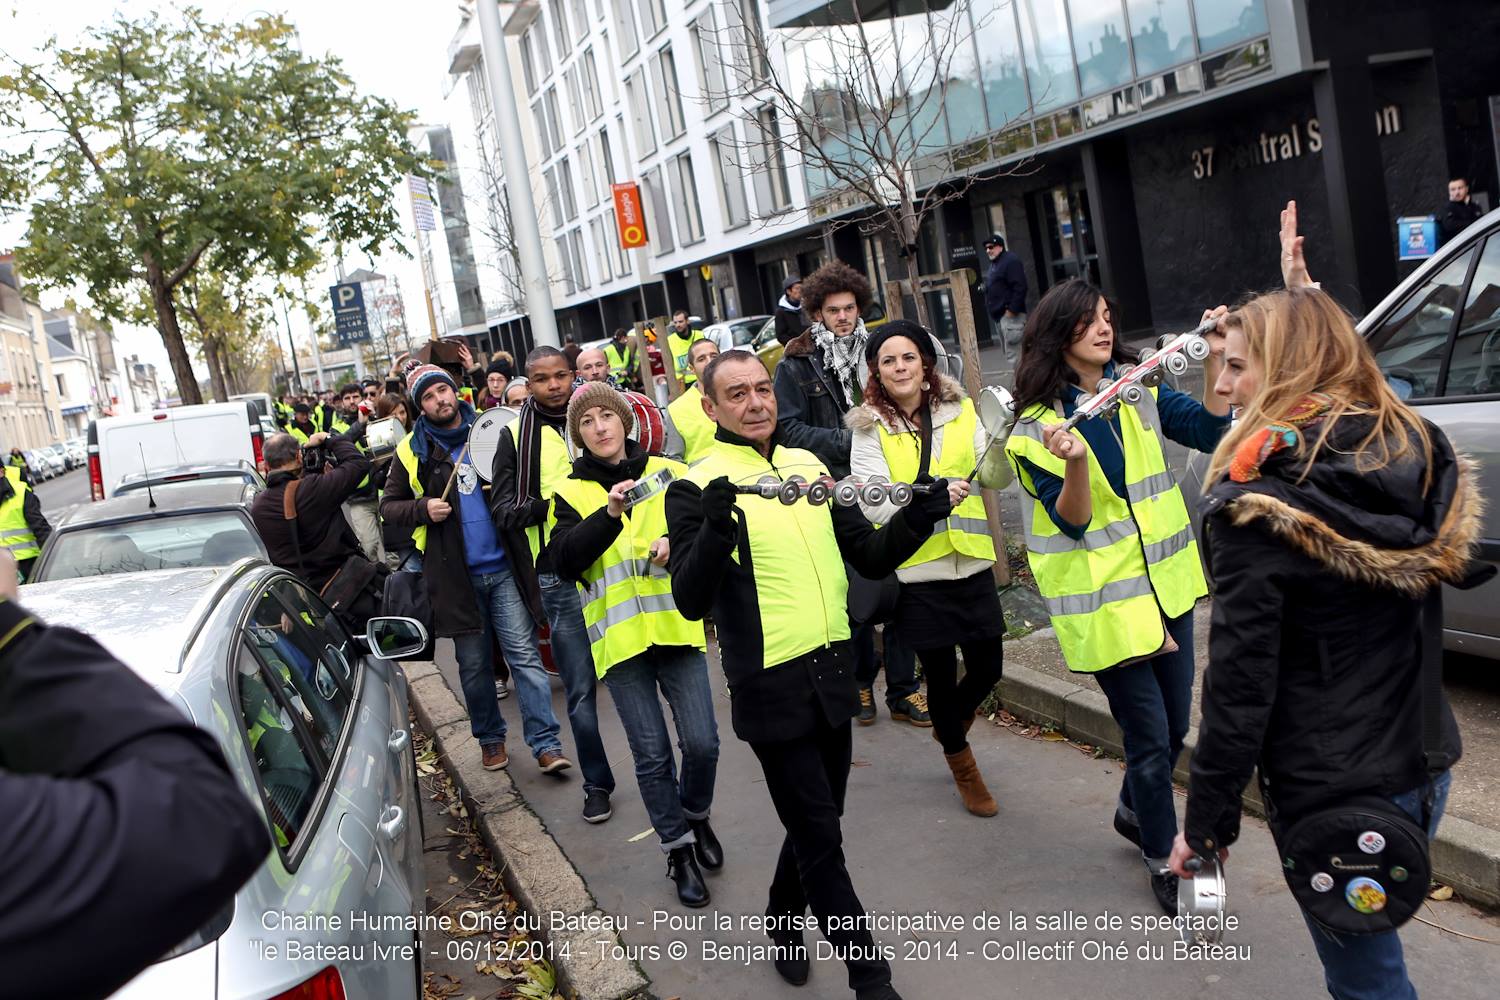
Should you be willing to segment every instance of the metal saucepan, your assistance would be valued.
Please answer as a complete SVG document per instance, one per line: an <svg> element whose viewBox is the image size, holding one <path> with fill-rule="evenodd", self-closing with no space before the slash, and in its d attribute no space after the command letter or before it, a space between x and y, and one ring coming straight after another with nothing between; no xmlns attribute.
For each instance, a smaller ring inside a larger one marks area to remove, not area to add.
<svg viewBox="0 0 1500 1000"><path fill-rule="evenodd" d="M468 443L470 461L484 482L490 482L496 452L504 429L519 417L519 411L506 407L494 407L480 413L471 428Z"/></svg>
<svg viewBox="0 0 1500 1000"><path fill-rule="evenodd" d="M1226 909L1226 887L1222 864L1216 859L1191 858L1186 866L1195 873L1193 877L1180 879L1178 890L1178 916L1192 919L1184 921L1180 931L1183 941L1189 945L1218 943L1223 938Z"/></svg>

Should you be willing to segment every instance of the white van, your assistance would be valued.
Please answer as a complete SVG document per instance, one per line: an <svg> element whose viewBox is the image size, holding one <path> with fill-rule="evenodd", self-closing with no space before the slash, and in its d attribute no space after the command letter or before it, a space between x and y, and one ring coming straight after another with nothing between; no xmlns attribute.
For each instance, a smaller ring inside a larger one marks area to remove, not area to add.
<svg viewBox="0 0 1500 1000"><path fill-rule="evenodd" d="M263 430L255 405L244 401L185 406L91 421L87 435L87 452L91 500L113 497L122 479L129 475L194 465L232 465L242 461L262 469Z"/></svg>

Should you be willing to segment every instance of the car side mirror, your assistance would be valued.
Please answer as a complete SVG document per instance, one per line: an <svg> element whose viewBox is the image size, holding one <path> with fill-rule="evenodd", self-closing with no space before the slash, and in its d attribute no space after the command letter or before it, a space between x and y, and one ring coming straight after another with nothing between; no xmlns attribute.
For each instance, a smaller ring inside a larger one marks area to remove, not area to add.
<svg viewBox="0 0 1500 1000"><path fill-rule="evenodd" d="M427 646L429 641L426 628L415 618L393 617L375 617L368 620L365 639L373 657L383 660L399 659L419 652Z"/></svg>

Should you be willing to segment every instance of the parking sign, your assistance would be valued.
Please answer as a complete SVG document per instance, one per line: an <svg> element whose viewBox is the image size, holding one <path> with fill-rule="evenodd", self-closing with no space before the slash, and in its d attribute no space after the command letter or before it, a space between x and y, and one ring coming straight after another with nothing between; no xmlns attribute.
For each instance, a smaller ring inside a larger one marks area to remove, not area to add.
<svg viewBox="0 0 1500 1000"><path fill-rule="evenodd" d="M370 337L361 284L356 281L330 286L335 322L336 336L340 345L346 346L352 343L369 341Z"/></svg>

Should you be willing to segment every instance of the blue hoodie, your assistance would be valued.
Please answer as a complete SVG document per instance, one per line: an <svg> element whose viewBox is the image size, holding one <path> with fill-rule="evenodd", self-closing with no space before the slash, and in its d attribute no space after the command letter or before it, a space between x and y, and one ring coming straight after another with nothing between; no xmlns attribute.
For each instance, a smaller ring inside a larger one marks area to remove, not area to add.
<svg viewBox="0 0 1500 1000"><path fill-rule="evenodd" d="M431 452L433 441L442 446L458 465L458 475L449 498L456 497L464 541L466 564L471 575L493 574L505 568L506 558L498 537L481 485L481 481L466 449L469 432L477 414L468 403L460 401L460 423L450 430L433 427L425 416L418 418L414 429L412 447L419 461L425 461Z"/></svg>

